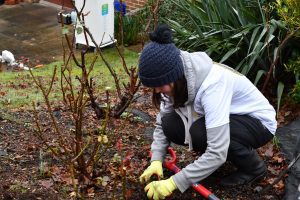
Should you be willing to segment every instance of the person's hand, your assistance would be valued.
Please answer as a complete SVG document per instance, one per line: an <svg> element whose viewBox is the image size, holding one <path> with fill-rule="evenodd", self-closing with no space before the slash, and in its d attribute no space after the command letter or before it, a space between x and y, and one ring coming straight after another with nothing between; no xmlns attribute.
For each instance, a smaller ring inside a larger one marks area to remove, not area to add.
<svg viewBox="0 0 300 200"><path fill-rule="evenodd" d="M150 165L143 173L140 177L140 181L141 183L148 182L150 180L151 176L155 174L156 175L161 178L163 177L163 174L162 163L163 162L155 160L157 161L152 161Z"/></svg>
<svg viewBox="0 0 300 200"><path fill-rule="evenodd" d="M147 197L154 200L165 199L165 197L170 196L175 189L177 189L177 187L171 176L169 179L165 180L158 181L154 181L150 183L144 188L145 192L147 192Z"/></svg>

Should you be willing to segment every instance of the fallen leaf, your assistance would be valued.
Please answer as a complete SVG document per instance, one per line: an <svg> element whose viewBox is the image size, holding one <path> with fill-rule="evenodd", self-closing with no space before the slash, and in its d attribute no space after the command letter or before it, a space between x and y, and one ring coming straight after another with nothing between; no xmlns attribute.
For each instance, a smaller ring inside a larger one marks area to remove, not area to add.
<svg viewBox="0 0 300 200"><path fill-rule="evenodd" d="M134 192L132 189L127 189L126 194L126 199L131 199L132 196Z"/></svg>
<svg viewBox="0 0 300 200"><path fill-rule="evenodd" d="M43 180L39 181L39 184L47 189L51 188L53 185L53 181L50 179L46 180Z"/></svg>
<svg viewBox="0 0 300 200"><path fill-rule="evenodd" d="M87 191L89 197L94 197L95 193L94 192L94 187L90 187L92 188L88 188Z"/></svg>
<svg viewBox="0 0 300 200"><path fill-rule="evenodd" d="M273 150L273 148L270 144L268 148L265 152L265 156L270 157L272 157L274 153Z"/></svg>
<svg viewBox="0 0 300 200"><path fill-rule="evenodd" d="M278 156L274 156L272 159L278 163L282 163L283 162L283 158L282 158Z"/></svg>
<svg viewBox="0 0 300 200"><path fill-rule="evenodd" d="M275 188L279 190L285 189L284 188L285 186L283 181L281 180L276 184L274 186Z"/></svg>
<svg viewBox="0 0 300 200"><path fill-rule="evenodd" d="M40 65L37 65L33 68L42 68L43 66L43 64L38 64Z"/></svg>
<svg viewBox="0 0 300 200"><path fill-rule="evenodd" d="M76 197L77 196L76 191L75 193L74 191L70 193L69 196L72 197Z"/></svg>

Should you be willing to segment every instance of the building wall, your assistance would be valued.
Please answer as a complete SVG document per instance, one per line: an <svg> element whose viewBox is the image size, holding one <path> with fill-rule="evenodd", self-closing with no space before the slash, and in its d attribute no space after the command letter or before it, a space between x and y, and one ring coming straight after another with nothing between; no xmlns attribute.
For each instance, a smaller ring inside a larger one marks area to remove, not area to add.
<svg viewBox="0 0 300 200"><path fill-rule="evenodd" d="M62 6L61 5L63 5L63 7L73 8L72 7L71 0L44 0L55 4Z"/></svg>
<svg viewBox="0 0 300 200"><path fill-rule="evenodd" d="M125 2L127 11L135 10L135 9L143 7L147 2L149 0L124 0L121 2ZM64 5L66 7L72 8L70 7L72 7L71 0L46 0L46 1L60 5Z"/></svg>
<svg viewBox="0 0 300 200"><path fill-rule="evenodd" d="M126 7L127 11L135 10L135 9L143 7L147 2L147 0L124 0L122 1L126 3Z"/></svg>

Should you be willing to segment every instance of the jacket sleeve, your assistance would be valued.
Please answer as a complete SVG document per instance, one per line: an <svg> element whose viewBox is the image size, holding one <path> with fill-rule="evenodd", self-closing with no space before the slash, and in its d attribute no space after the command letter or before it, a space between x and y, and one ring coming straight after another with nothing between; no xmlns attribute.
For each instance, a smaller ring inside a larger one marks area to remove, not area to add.
<svg viewBox="0 0 300 200"><path fill-rule="evenodd" d="M230 136L229 123L221 126L213 128L207 129L207 148L204 154L203 154L196 160L192 163L188 165L184 168L178 173L173 176L173 179L177 186L180 191L183 192L193 184L198 182L206 178L222 165L226 161L228 149L230 141Z"/></svg>
<svg viewBox="0 0 300 200"><path fill-rule="evenodd" d="M171 112L174 110L172 105L173 105L170 99L163 97L164 101L164 102L161 103L160 107L160 111L156 119L156 126L153 135L153 141L151 145L152 156L151 161L155 160L159 160L163 162L165 156L167 151L167 149L170 144L170 143L164 133L163 134L162 123L161 119L164 115L165 114Z"/></svg>
<svg viewBox="0 0 300 200"><path fill-rule="evenodd" d="M164 158L166 154L167 149L170 143L169 142L163 132L161 124L161 114L160 112L157 116L156 123L156 127L153 134L153 141L151 145L151 149L152 153L151 161L158 160L162 162L163 162Z"/></svg>

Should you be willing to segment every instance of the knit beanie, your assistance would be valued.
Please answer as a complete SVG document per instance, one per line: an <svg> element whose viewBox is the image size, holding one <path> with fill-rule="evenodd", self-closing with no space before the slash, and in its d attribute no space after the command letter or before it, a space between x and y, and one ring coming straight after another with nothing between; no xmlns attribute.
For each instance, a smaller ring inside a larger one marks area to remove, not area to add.
<svg viewBox="0 0 300 200"><path fill-rule="evenodd" d="M146 45L142 51L139 60L139 70L138 74L141 81L144 86L149 87L159 87L176 81L182 77L184 73L183 68L183 64L180 55L180 50L173 44L172 40L172 36L171 29L166 25L159 25L155 31L149 34L151 42Z"/></svg>

